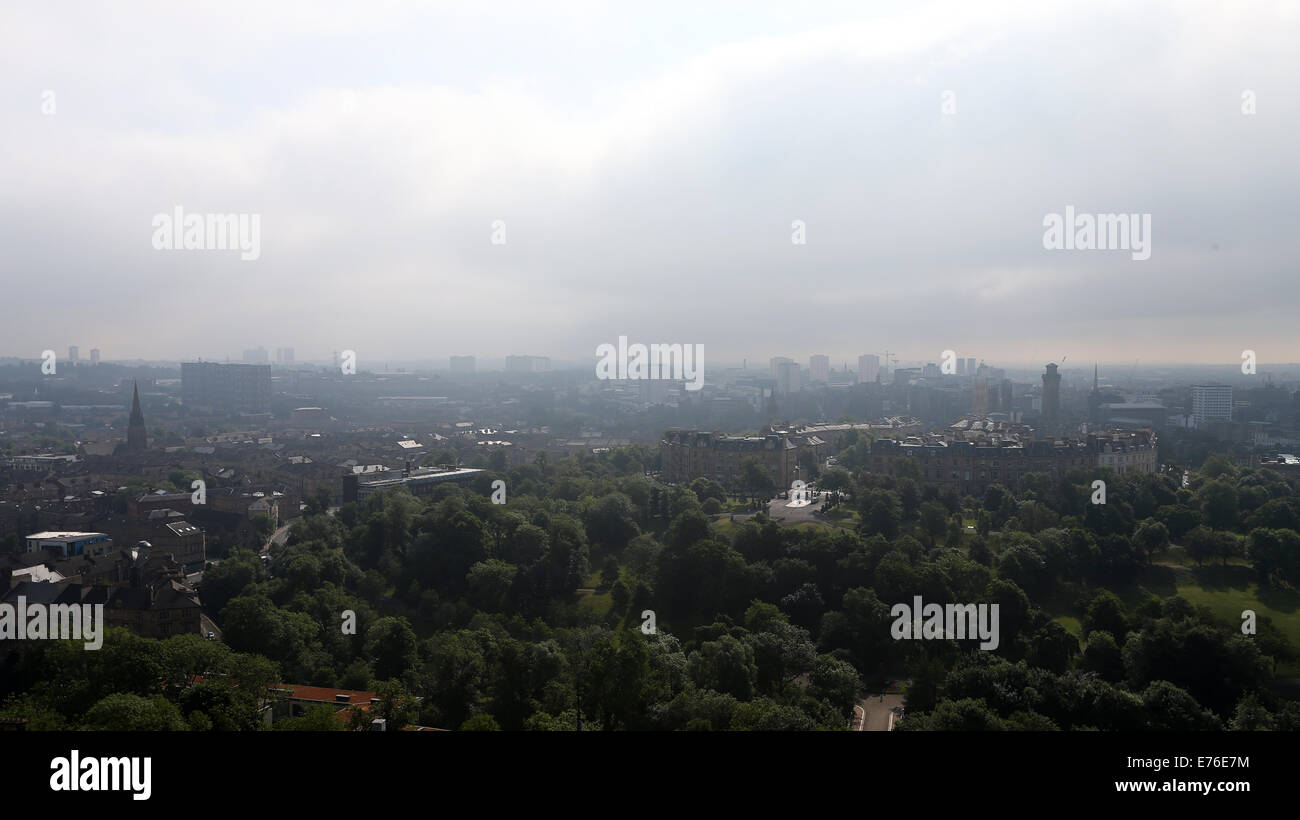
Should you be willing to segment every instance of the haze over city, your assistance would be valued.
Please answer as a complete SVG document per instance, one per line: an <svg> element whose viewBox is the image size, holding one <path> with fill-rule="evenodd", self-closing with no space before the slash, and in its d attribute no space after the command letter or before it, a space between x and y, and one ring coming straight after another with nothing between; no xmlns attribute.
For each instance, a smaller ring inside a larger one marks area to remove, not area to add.
<svg viewBox="0 0 1300 820"><path fill-rule="evenodd" d="M91 7L73 20L44 5L6 10L0 32L0 97L7 107L0 223L6 303L34 308L9 312L0 331L0 354L27 357L78 342L124 358L219 360L255 343L296 345L304 357L353 348L366 361L537 353L579 361L622 334L647 342L702 344L715 362L804 350L843 360L886 348L921 361L952 347L995 361L1041 363L1068 353L1072 360L1232 363L1249 347L1265 362L1300 359L1294 332L1297 168L1293 156L1300 74L1297 3L1011 4L747 4L702 10L676 3L646 13L591 4L492 3L490 10L393 4L359 22L347 4L267 8L239 2L182 11L162 3ZM244 262L237 251L155 250L151 219L180 206L190 213L260 214L261 255ZM1087 214L1150 214L1151 257L1141 262L1125 250L1045 250L1043 219L1070 207ZM796 219L804 224L805 244L791 242Z"/></svg>
<svg viewBox="0 0 1300 820"><path fill-rule="evenodd" d="M48 3L12 0L0 10L0 737L12 811L106 800L231 817L271 806L367 818L430 795L528 800L583 784L567 811L626 804L676 816L698 773L719 771L718 733L745 732L745 760L772 760L761 782L728 784L726 807L748 817L747 795L771 815L782 790L802 809L842 792L874 805L895 797L964 820L975 806L1082 807L1127 792L1216 793L1216 807L1287 789L1300 722L1300 160L1300 0L812 0L669 0L648 4L586 0ZM616 732L635 732L636 754L606 744Z"/></svg>

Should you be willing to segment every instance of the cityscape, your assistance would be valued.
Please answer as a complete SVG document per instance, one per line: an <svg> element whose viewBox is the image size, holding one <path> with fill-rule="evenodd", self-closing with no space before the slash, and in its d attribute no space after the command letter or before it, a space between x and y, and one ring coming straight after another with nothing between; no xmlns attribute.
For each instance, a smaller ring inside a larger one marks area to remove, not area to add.
<svg viewBox="0 0 1300 820"><path fill-rule="evenodd" d="M517 752L521 796L572 778L616 788L729 760L716 738L743 735L787 768L773 788L899 792L970 808L979 789L1093 803L1132 791L1214 793L1219 805L1284 792L1285 733L1300 730L1300 345L1295 133L1300 127L1300 2L1077 4L1012 0L781 4L440 3L232 3L49 8L25 1L0 11L1 164L0 359L0 722L16 792L48 808L82 791L188 809L200 788L246 809L357 759L378 773L352 790L374 811L393 783L420 793L465 784L503 750ZM940 790L926 756L946 758Z"/></svg>

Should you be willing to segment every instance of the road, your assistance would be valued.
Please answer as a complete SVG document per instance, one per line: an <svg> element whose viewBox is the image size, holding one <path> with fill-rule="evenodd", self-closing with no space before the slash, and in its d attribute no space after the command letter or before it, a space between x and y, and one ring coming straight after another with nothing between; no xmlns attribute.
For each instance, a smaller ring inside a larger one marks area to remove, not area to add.
<svg viewBox="0 0 1300 820"><path fill-rule="evenodd" d="M859 727L858 731L890 731L898 719L903 707L903 696L899 694L885 694L882 699L880 695L870 696L861 702L855 711L859 709L865 712L866 718Z"/></svg>
<svg viewBox="0 0 1300 820"><path fill-rule="evenodd" d="M293 521L282 526L275 530L262 548L260 552L267 553L272 543L278 546L282 546L286 543L289 531Z"/></svg>

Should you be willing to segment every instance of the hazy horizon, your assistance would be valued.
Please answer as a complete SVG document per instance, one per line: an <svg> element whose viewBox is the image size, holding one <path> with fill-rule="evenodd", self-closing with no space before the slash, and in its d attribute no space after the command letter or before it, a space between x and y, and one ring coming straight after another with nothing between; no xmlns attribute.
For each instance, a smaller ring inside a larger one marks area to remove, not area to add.
<svg viewBox="0 0 1300 820"><path fill-rule="evenodd" d="M703 344L709 359L737 361L753 352L831 351L832 363L888 349L908 361L936 361L945 348L994 363L1103 360L1235 364L1248 348L1263 362L1299 358L1296 207L1300 12L1296 2L1202 4L922 3L712 6L670 4L646 14L577 1L544 8L506 1L484 9L389 2L358 20L347 3L285 8L234 2L212 8L87 5L73 15L44 5L0 10L0 95L8 115L0 139L8 183L0 194L6 304L0 350L29 358L73 344L115 358L236 360L246 346L289 347L317 357L350 348L367 364L463 351L488 359L518 353L579 361L622 334L642 343ZM178 207L188 214L257 214L261 231L257 259L241 260L239 250L155 250L153 219ZM1119 250L1045 250L1044 218L1070 207L1087 214L1148 214L1150 258Z"/></svg>

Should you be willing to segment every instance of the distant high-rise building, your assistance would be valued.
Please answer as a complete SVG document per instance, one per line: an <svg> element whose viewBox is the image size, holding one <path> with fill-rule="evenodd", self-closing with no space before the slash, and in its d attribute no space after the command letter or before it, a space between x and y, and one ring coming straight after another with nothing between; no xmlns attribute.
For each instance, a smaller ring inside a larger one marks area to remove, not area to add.
<svg viewBox="0 0 1300 820"><path fill-rule="evenodd" d="M184 361L181 365L182 401L186 407L200 407L225 412L264 412L269 409L271 394L271 366L267 364L221 364L209 362L188 363Z"/></svg>
<svg viewBox="0 0 1300 820"><path fill-rule="evenodd" d="M276 360L277 364L286 365L294 363L295 357L295 353L294 348L288 347L276 349Z"/></svg>
<svg viewBox="0 0 1300 820"><path fill-rule="evenodd" d="M817 383L827 383L829 379L830 364L829 357L825 355L818 354L810 357L809 364L810 382Z"/></svg>
<svg viewBox="0 0 1300 820"><path fill-rule="evenodd" d="M774 378L778 377L780 365L794 361L788 357L780 356L770 358L770 368L771 376Z"/></svg>
<svg viewBox="0 0 1300 820"><path fill-rule="evenodd" d="M934 363L926 363L923 369L923 378L938 378L941 372L939 366Z"/></svg>
<svg viewBox="0 0 1300 820"><path fill-rule="evenodd" d="M244 363L261 364L269 363L270 359L268 351L264 348L260 346L258 348L245 350L243 352L243 359Z"/></svg>
<svg viewBox="0 0 1300 820"><path fill-rule="evenodd" d="M1002 378L1000 384L1000 411L1010 413L1013 408L1013 394L1012 383L1010 379Z"/></svg>
<svg viewBox="0 0 1300 820"><path fill-rule="evenodd" d="M1058 365L1050 362L1046 367L1046 371L1042 376L1042 416L1045 421L1052 422L1058 420L1060 407L1060 390L1061 376L1058 372Z"/></svg>
<svg viewBox="0 0 1300 820"><path fill-rule="evenodd" d="M787 360L778 364L777 372L777 382L776 393L781 394L788 394L800 392L801 387L801 370L799 365L795 362Z"/></svg>
<svg viewBox="0 0 1300 820"><path fill-rule="evenodd" d="M965 369L966 374L973 377L976 372L976 359L973 357L969 357L964 360L966 364Z"/></svg>
<svg viewBox="0 0 1300 820"><path fill-rule="evenodd" d="M132 407L129 418L127 438L127 449L135 451L147 450L147 432L144 421L140 402L137 384L133 386L133 396Z"/></svg>
<svg viewBox="0 0 1300 820"><path fill-rule="evenodd" d="M90 350L90 362L92 366L98 366L100 362L100 350L97 348Z"/></svg>
<svg viewBox="0 0 1300 820"><path fill-rule="evenodd" d="M973 389L972 413L977 416L987 415L991 408L988 386L988 367L981 364L974 374Z"/></svg>
<svg viewBox="0 0 1300 820"><path fill-rule="evenodd" d="M880 361L879 356L872 354L859 355L858 364L858 374L860 383L873 383L877 381L880 373Z"/></svg>
<svg viewBox="0 0 1300 820"><path fill-rule="evenodd" d="M1198 427L1212 421L1229 421L1232 417L1232 386L1210 384L1212 385L1196 385L1192 387L1192 415L1195 422Z"/></svg>
<svg viewBox="0 0 1300 820"><path fill-rule="evenodd" d="M961 376L966 375L966 359L960 357L956 359L956 375Z"/></svg>
<svg viewBox="0 0 1300 820"><path fill-rule="evenodd" d="M68 351L68 357L70 365L74 367L77 366L79 357L79 348L76 346L69 346Z"/></svg>
<svg viewBox="0 0 1300 820"><path fill-rule="evenodd" d="M550 372L550 357L525 355L512 355L506 357L505 368L507 372L524 373Z"/></svg>
<svg viewBox="0 0 1300 820"><path fill-rule="evenodd" d="M450 372L457 374L474 374L476 371L476 358L472 355L468 355L460 356L454 355L450 357Z"/></svg>

